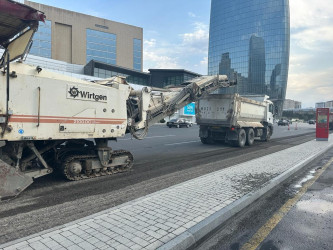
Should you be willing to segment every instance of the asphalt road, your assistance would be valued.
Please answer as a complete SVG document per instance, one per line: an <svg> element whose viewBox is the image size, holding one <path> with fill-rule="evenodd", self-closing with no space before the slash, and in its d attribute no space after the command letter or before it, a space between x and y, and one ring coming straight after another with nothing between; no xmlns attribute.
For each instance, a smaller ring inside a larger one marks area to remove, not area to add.
<svg viewBox="0 0 333 250"><path fill-rule="evenodd" d="M332 236L333 222L333 199L332 195L333 187L333 148L326 153L311 163L285 183L263 197L228 221L219 229L208 237L195 248L199 250L218 250L229 249L236 250L240 249L245 250L249 249L272 250L284 249L325 250L333 249L333 240Z"/></svg>
<svg viewBox="0 0 333 250"><path fill-rule="evenodd" d="M2 243L29 235L55 226L60 225L143 196L151 193L202 175L268 154L314 139L314 125L300 124L297 131L293 125L291 128L275 126L274 134L271 141L267 143L257 141L253 147L237 148L222 144L208 145L203 145L198 138L198 125L191 128L168 128L164 125L158 125L151 127L148 135L143 141L133 140L128 136L110 144L115 149L126 149L133 153L135 160L133 170L127 173L73 182L64 180L61 176L54 174L37 179L29 188L16 198L8 201L2 202L0 208L0 243ZM201 168L202 163L219 162L220 164L207 168Z"/></svg>
<svg viewBox="0 0 333 250"><path fill-rule="evenodd" d="M206 152L211 152L216 150L231 149L229 145L218 144L212 145L204 145L200 142L199 133L199 126L195 125L190 128L169 128L164 125L156 125L150 128L148 136L143 140L137 140L128 135L124 138L120 138L117 143L112 143L109 145L115 149L125 149L131 151L136 162L144 162L148 161L151 162L152 158L160 157L170 159L170 153L173 157L178 156L182 157L187 155ZM296 122L290 126L288 131L288 126L280 126L274 125L274 132L271 139L279 139L291 136L301 135L306 133L315 132L315 126L303 123L297 124L297 130L296 127ZM257 142L256 146L264 144L261 142ZM231 148L234 150L237 148Z"/></svg>

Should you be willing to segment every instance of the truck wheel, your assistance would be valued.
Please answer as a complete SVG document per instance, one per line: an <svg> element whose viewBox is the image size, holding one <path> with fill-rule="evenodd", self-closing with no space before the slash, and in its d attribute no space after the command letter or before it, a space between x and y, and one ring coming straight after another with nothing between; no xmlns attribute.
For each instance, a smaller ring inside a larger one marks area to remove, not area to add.
<svg viewBox="0 0 333 250"><path fill-rule="evenodd" d="M204 144L208 144L208 138L200 137L201 142Z"/></svg>
<svg viewBox="0 0 333 250"><path fill-rule="evenodd" d="M201 142L204 144L214 144L214 140L209 137L208 138L200 137Z"/></svg>
<svg viewBox="0 0 333 250"><path fill-rule="evenodd" d="M249 130L248 128L246 139L246 145L250 146L253 145L254 141L255 134L253 129L251 127Z"/></svg>
<svg viewBox="0 0 333 250"><path fill-rule="evenodd" d="M244 129L240 129L238 133L238 135L237 146L242 147L244 147L246 142L246 133Z"/></svg>

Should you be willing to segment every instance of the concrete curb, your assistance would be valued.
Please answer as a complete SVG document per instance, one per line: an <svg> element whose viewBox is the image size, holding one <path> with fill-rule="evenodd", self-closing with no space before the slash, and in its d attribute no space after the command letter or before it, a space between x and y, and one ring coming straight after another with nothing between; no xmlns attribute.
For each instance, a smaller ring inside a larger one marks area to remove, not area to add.
<svg viewBox="0 0 333 250"><path fill-rule="evenodd" d="M242 210L275 187L283 182L316 158L323 154L330 149L333 145L331 145L314 155L302 161L296 165L292 168L286 171L278 176L267 182L265 186L258 190L251 192L229 205L218 211L189 229L164 245L158 248L160 250L174 250L187 249L193 246L207 235L217 228L223 223Z"/></svg>

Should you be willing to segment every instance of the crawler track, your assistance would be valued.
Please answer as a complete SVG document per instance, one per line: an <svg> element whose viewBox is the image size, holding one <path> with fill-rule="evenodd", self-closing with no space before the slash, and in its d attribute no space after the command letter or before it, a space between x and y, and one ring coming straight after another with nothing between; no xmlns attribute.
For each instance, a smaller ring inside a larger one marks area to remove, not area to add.
<svg viewBox="0 0 333 250"><path fill-rule="evenodd" d="M98 156L96 155L73 155L69 157L66 158L64 163L62 165L62 172L65 177L69 180L74 181L78 181L84 179L94 178L107 175L113 175L113 174L125 172L130 170L133 165L133 158L132 154L128 151L124 150L115 150L112 154L110 160L111 163L113 157L114 158L121 156L128 156L129 162L125 165L118 166L114 167L108 167L104 169L99 169L98 172L90 171L83 171L79 174L75 175L72 174L69 168L69 163L73 161L82 161L82 162L89 159L94 159L98 160Z"/></svg>

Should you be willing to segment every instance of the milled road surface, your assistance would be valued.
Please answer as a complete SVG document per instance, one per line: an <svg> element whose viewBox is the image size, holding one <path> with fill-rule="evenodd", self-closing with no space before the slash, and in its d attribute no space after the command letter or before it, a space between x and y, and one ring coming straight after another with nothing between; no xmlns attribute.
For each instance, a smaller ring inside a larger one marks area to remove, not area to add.
<svg viewBox="0 0 333 250"><path fill-rule="evenodd" d="M285 127L275 127L274 136L269 143L257 142L251 147L237 148L222 144L210 145L202 145L198 137L198 125L188 129L170 129L161 125L152 127L148 136L143 141L131 140L128 136L110 145L115 149L122 148L133 152L135 163L132 171L127 173L73 182L63 180L61 176L51 175L39 179L18 197L9 201L2 202L0 206L0 244L19 238L59 225L63 224L140 197L199 176L284 149L314 139L314 127L304 124L298 126L297 131L292 126L290 131ZM221 164L202 169L200 165L217 161Z"/></svg>

